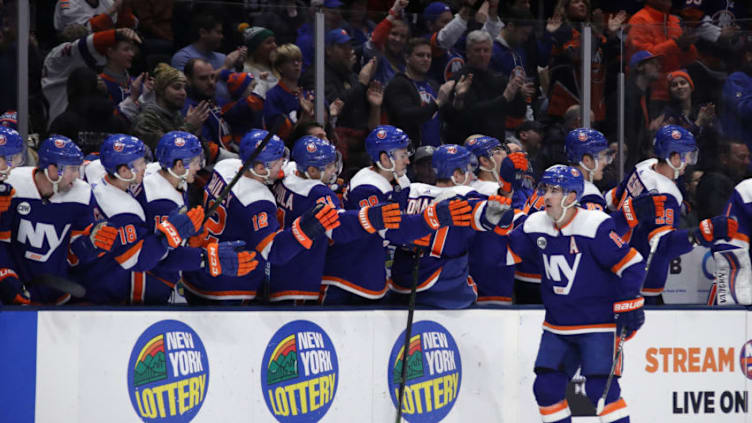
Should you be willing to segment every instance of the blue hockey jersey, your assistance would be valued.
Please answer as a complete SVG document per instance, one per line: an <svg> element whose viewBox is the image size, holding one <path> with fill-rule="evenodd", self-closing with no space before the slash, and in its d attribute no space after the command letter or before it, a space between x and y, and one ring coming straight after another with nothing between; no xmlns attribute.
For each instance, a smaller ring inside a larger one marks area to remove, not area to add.
<svg viewBox="0 0 752 423"><path fill-rule="evenodd" d="M752 235L752 179L746 179L735 186L734 191L724 211L725 216L736 217L738 224L737 233L732 240L719 242L713 249L717 250L735 247L743 248L749 251L749 240Z"/></svg>
<svg viewBox="0 0 752 423"><path fill-rule="evenodd" d="M282 265L289 262L305 249L294 237L291 228L281 229L277 217L277 209L274 196L269 188L261 182L254 179L242 176L218 208L217 213L206 222L210 238L219 242L240 240L246 243L245 248L257 251L258 267L247 275L240 277L222 275L213 277L204 271L183 272L184 287L196 295L209 300L250 300L255 298L259 289L266 278L265 271L268 265ZM209 207L242 166L241 159L226 159L217 163L209 181L205 187L205 207Z"/></svg>
<svg viewBox="0 0 752 423"><path fill-rule="evenodd" d="M616 230L619 235L647 259L651 248L651 242L657 243L655 253L652 259L641 293L646 296L657 296L663 292L671 260L692 250L693 246L690 242L687 230L678 230L680 210L683 199L682 195L674 181L656 172L653 168L657 161L656 159L649 159L637 164L628 177L615 189L616 195L620 200L617 206L618 210L627 198L635 198L644 193L657 193L666 195L665 209L664 216L657 217L653 220L640 222L637 226L630 230L626 224L626 220L616 220Z"/></svg>
<svg viewBox="0 0 752 423"><path fill-rule="evenodd" d="M471 305L477 300L477 290L469 272L469 250L475 239L476 231L483 231L479 221L485 202L479 200L480 195L472 188L468 186L438 187L421 183L412 183L409 188L407 214L419 215L439 197L448 198L454 195L467 199L476 198L473 204L473 220L470 227L442 227L428 236L413 243L424 251L419 263L416 304L449 308L463 308ZM392 268L391 288L398 293L409 294L413 283L414 254L404 249L397 249ZM496 254L495 261L503 261L505 250L493 249L485 252L486 256ZM489 257L482 257L486 262Z"/></svg>
<svg viewBox="0 0 752 423"><path fill-rule="evenodd" d="M379 236L371 236L348 242L335 243L328 250L322 284L334 286L368 299L376 300L382 298L388 290L386 279L385 259L388 254L385 247L388 243L403 245L427 235L433 232L424 221L422 216L407 216L403 214L399 229L378 231ZM409 180L405 177L400 178L396 187L372 168L368 167L360 170L351 180L344 197L344 206L346 210L358 210L363 207L380 203L397 202L404 213L407 207L406 196Z"/></svg>
<svg viewBox="0 0 752 423"><path fill-rule="evenodd" d="M633 248L621 240L614 230L613 221L603 212L578 208L572 220L559 230L544 211L535 212L526 219L523 225L510 233L510 247L507 263L518 263L531 257L537 257L537 262L543 264L539 270L542 275L541 293L546 312L543 328L548 331L560 334L578 334L596 332L615 332L613 302L625 298L634 298L638 293L644 272L642 256Z"/></svg>
<svg viewBox="0 0 752 423"><path fill-rule="evenodd" d="M119 239L111 250L94 261L76 266L73 271L74 277L87 288L85 301L102 304L143 303L145 298L145 272L152 269L168 252L167 244L161 235L156 234L151 225L146 220L146 216L140 204L130 193L110 184L107 175L92 186L92 190L96 199L97 209L102 218L107 219L107 225L118 229Z"/></svg>
<svg viewBox="0 0 752 423"><path fill-rule="evenodd" d="M482 305L507 305L512 303L515 266L506 264L505 260L498 260L498 251L506 251L509 238L500 236L493 232L477 232L470 249L469 256L470 275L477 287L478 293L477 304ZM470 185L482 198L486 199L490 196L497 195L499 187L498 182L477 180Z"/></svg>
<svg viewBox="0 0 752 423"><path fill-rule="evenodd" d="M82 180L76 179L70 191L55 194L46 199L42 198L34 181L35 167L20 167L12 170L7 181L16 190L10 207L16 213L6 213L8 217L2 232L2 240L9 243L9 250L15 270L18 274L21 281L28 282L36 276L47 274L68 277L69 271L69 249L78 255L70 254L70 260L74 264L81 260L87 260L92 257L84 257L84 251L76 248L76 244L80 237L87 235L94 220L94 207L95 203L90 186ZM33 302L61 304L70 300L70 295L42 285L33 285L28 287Z"/></svg>

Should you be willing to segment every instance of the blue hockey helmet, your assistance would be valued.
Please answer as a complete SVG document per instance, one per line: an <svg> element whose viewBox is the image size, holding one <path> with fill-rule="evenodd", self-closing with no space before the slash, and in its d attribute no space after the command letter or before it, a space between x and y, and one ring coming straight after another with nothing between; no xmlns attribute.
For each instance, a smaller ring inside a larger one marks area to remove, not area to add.
<svg viewBox="0 0 752 423"><path fill-rule="evenodd" d="M660 159L668 160L673 153L679 153L683 162L691 165L696 163L698 154L698 148L693 134L681 126L675 125L667 125L660 128L655 135L653 142L655 155Z"/></svg>
<svg viewBox="0 0 752 423"><path fill-rule="evenodd" d="M545 170L539 182L538 188L540 195L543 195L548 187L555 186L561 187L564 197L570 192L575 192L577 201L581 199L584 189L584 180L581 172L577 168L565 165L554 165Z"/></svg>
<svg viewBox="0 0 752 423"><path fill-rule="evenodd" d="M608 141L602 133L596 130L588 128L578 128L569 132L565 139L565 149L568 159L571 164L577 164L581 162L584 155L588 153L594 160L598 160L599 153L608 149ZM609 156L609 163L613 156Z"/></svg>
<svg viewBox="0 0 752 423"><path fill-rule="evenodd" d="M70 139L64 136L58 135L52 135L42 142L38 150L38 163L37 167L40 169L45 169L50 165L56 165L60 174L63 166L79 166L83 163L84 157L82 152L78 146Z"/></svg>
<svg viewBox="0 0 752 423"><path fill-rule="evenodd" d="M292 158L295 162L298 171L307 175L307 169L311 166L318 169L323 172L328 165L333 165L337 167L335 172L332 177L335 181L342 168L342 157L335 147L328 142L317 137L308 135L302 137L295 142L292 153ZM327 183L331 183L334 181L323 181Z"/></svg>
<svg viewBox="0 0 752 423"><path fill-rule="evenodd" d="M16 130L6 127L0 125L0 157L4 158L8 167L8 169L4 171L0 171L0 175L6 175L10 168L19 166L23 164L25 152L25 145L21 136Z"/></svg>
<svg viewBox="0 0 752 423"><path fill-rule="evenodd" d="M487 157L491 158L497 150L503 149L501 142L496 138L488 136L477 136L468 138L464 143L464 147L470 151L479 159L482 157Z"/></svg>
<svg viewBox="0 0 752 423"><path fill-rule="evenodd" d="M381 125L372 130L365 140L365 147L367 152L373 163L380 164L380 152L384 152L391 157L394 150L399 149L410 149L410 139L404 131L396 127L389 125Z"/></svg>
<svg viewBox="0 0 752 423"><path fill-rule="evenodd" d="M141 140L133 136L122 134L112 134L105 139L100 149L100 162L109 175L117 175L117 170L119 166L124 165L130 169L134 169L133 162L145 157L145 145Z"/></svg>
<svg viewBox="0 0 752 423"><path fill-rule="evenodd" d="M264 183L271 185L278 175L272 175L271 171L272 163L280 159L284 159L282 165L283 167L289 157L289 151L285 146L284 142L276 135L272 135L265 146L254 159L254 163L262 163L266 168L268 172L264 175L258 174L252 166L248 169L252 174L263 179ZM256 129L252 129L244 135L240 142L239 149L240 159L244 162L252 155L258 145L261 144L269 132L265 130Z"/></svg>
<svg viewBox="0 0 752 423"><path fill-rule="evenodd" d="M458 185L463 185L469 182L469 174L473 173L478 166L477 157L466 148L462 146L453 144L446 144L438 147L435 151L432 157L432 166L438 180L439 179L449 179ZM453 175L456 169L461 170L465 175L465 180L461 183L454 180Z"/></svg>
<svg viewBox="0 0 752 423"><path fill-rule="evenodd" d="M194 135L190 133L182 131L170 131L161 137L156 148L155 153L156 158L162 168L171 169L177 160L183 160L183 166L187 168L191 160L197 157L202 157L203 153L203 149L200 140Z"/></svg>

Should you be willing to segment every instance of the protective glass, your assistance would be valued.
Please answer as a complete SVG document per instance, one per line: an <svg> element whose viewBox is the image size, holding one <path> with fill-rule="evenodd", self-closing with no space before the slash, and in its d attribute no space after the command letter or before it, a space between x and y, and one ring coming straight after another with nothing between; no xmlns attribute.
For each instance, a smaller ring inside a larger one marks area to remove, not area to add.
<svg viewBox="0 0 752 423"><path fill-rule="evenodd" d="M614 151L610 149L606 149L601 151L600 151L597 156L598 161L604 163L608 165L612 163L615 157L615 151Z"/></svg>
<svg viewBox="0 0 752 423"><path fill-rule="evenodd" d="M688 152L683 153L681 154L682 162L686 163L689 165L694 165L697 163L698 157L698 151L696 148L695 150Z"/></svg>
<svg viewBox="0 0 752 423"><path fill-rule="evenodd" d="M552 185L545 183L539 183L536 189L539 196L543 196L548 193L553 194L563 194L563 190L561 186L557 185Z"/></svg>

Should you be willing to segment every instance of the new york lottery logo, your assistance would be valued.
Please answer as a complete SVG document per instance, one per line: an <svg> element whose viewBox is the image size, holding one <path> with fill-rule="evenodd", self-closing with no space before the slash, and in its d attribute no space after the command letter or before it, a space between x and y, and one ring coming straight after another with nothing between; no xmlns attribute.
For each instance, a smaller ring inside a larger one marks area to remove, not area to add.
<svg viewBox="0 0 752 423"><path fill-rule="evenodd" d="M434 321L420 321L413 324L410 340L406 356L406 381L402 406L402 415L409 423L438 422L448 415L457 399L460 390L462 369L460 355L457 345L452 336L444 327ZM396 340L390 355L388 374L388 384L390 395L394 405L398 406L399 387L402 376L404 342L405 332L403 331Z"/></svg>
<svg viewBox="0 0 752 423"><path fill-rule="evenodd" d="M286 324L275 333L267 346L262 363L261 380L262 392L268 409L279 422L287 423L319 421L327 412L335 397L339 375L337 355L334 346L325 331L313 322L302 320L297 320Z"/></svg>
<svg viewBox="0 0 752 423"><path fill-rule="evenodd" d="M206 397L209 379L209 368L208 359L202 341L194 330L184 323L174 320L163 320L152 325L144 331L138 339L132 351L128 364L128 388L131 402L140 419L145 422L189 422L196 416Z"/></svg>

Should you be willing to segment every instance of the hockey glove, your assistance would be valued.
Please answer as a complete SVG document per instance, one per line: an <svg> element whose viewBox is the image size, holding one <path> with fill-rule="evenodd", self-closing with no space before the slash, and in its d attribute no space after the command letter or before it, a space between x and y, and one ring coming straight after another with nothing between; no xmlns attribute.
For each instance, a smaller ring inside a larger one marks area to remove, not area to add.
<svg viewBox="0 0 752 423"><path fill-rule="evenodd" d="M702 220L697 228L693 229L690 233L692 240L696 243L707 247L712 246L713 242L720 239L731 239L736 235L738 228L738 222L733 218L725 216L716 216L711 218Z"/></svg>
<svg viewBox="0 0 752 423"><path fill-rule="evenodd" d="M106 222L99 222L91 231L89 237L91 242L96 248L107 252L111 251L119 236L117 228L107 225Z"/></svg>
<svg viewBox="0 0 752 423"><path fill-rule="evenodd" d="M259 261L255 259L256 252L240 250L246 245L244 241L229 241L218 243L208 243L204 249L204 268L211 276L215 277L220 275L233 276L245 276L257 267Z"/></svg>
<svg viewBox="0 0 752 423"><path fill-rule="evenodd" d="M200 205L192 209L185 214L175 212L170 215L157 226L157 230L164 235L169 247L176 248L182 245L183 240L195 235L199 230L204 217L204 210Z"/></svg>
<svg viewBox="0 0 752 423"><path fill-rule="evenodd" d="M502 162L500 171L501 187L502 191L507 192L507 193L518 187L522 181L524 172L527 171L529 163L525 153L521 152L514 152L505 157Z"/></svg>
<svg viewBox="0 0 752 423"><path fill-rule="evenodd" d="M401 221L401 212L397 203L390 203L386 204L381 204L374 206L369 206L361 208L358 214L360 224L367 233L374 233L379 230L386 229L398 229Z"/></svg>
<svg viewBox="0 0 752 423"><path fill-rule="evenodd" d="M511 207L511 198L500 196L490 196L487 201L481 219L481 224L484 229L495 232L500 235L506 235L512 228L512 223L514 215L514 211Z"/></svg>
<svg viewBox="0 0 752 423"><path fill-rule="evenodd" d="M629 198L623 204L621 209L626 221L630 228L633 228L641 222L654 222L658 225L662 225L666 224L665 220L665 203L667 199L667 195L646 194L635 198Z"/></svg>
<svg viewBox="0 0 752 423"><path fill-rule="evenodd" d="M0 183L0 213L3 213L9 209L14 195L15 191L11 186L5 183Z"/></svg>
<svg viewBox="0 0 752 423"><path fill-rule="evenodd" d="M310 249L315 239L323 235L328 230L334 229L340 225L339 218L337 210L327 204L319 203L317 205L293 221L292 226L292 233L296 240L306 249Z"/></svg>
<svg viewBox="0 0 752 423"><path fill-rule="evenodd" d="M28 305L30 302L29 292L23 286L14 270L7 268L0 268L0 303L10 305Z"/></svg>
<svg viewBox="0 0 752 423"><path fill-rule="evenodd" d="M623 327L626 331L626 339L630 339L645 322L645 316L643 306L646 300L642 297L638 296L634 298L621 300L614 303L613 308L615 315L617 327L617 334L620 334Z"/></svg>
<svg viewBox="0 0 752 423"><path fill-rule="evenodd" d="M472 208L466 200L455 199L453 200L447 199L431 205L426 208L423 213L424 220L430 229L435 230L445 226L469 226L472 219Z"/></svg>
<svg viewBox="0 0 752 423"><path fill-rule="evenodd" d="M203 230L200 233L189 238L188 243L189 247L197 248L201 248L206 246L210 242L209 237L208 227L204 226Z"/></svg>

